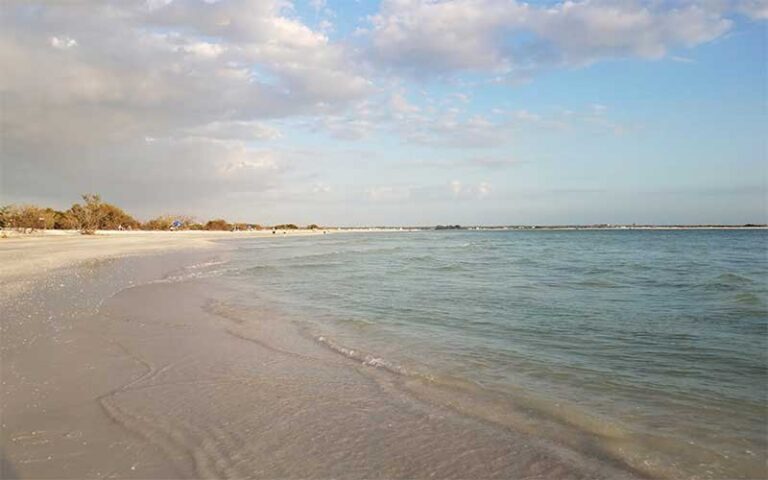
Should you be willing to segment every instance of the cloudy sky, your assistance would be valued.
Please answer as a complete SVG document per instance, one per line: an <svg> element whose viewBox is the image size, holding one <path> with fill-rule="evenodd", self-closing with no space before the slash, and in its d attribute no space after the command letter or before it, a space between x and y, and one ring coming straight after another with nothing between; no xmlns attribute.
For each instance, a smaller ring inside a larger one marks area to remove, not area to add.
<svg viewBox="0 0 768 480"><path fill-rule="evenodd" d="M384 224L677 223L768 222L766 136L766 25L768 2L761 0L428 0L114 0L26 1L3 0L0 20L0 203L39 203L66 209L82 192L95 192L144 219L167 212L265 223Z"/></svg>

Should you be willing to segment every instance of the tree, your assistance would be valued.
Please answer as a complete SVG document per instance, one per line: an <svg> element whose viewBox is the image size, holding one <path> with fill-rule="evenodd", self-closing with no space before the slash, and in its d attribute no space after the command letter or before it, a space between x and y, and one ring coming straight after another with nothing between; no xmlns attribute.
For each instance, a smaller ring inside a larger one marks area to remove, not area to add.
<svg viewBox="0 0 768 480"><path fill-rule="evenodd" d="M170 230L172 224L174 220L172 217L166 215L160 216L150 220L143 224L142 227L145 230Z"/></svg>
<svg viewBox="0 0 768 480"><path fill-rule="evenodd" d="M128 228L132 229L140 227L140 223L134 218L118 207L105 203L100 206L101 215L98 229L115 230L121 228Z"/></svg>
<svg viewBox="0 0 768 480"><path fill-rule="evenodd" d="M0 206L0 229L5 228L10 226L10 221L9 219L10 215L10 211L12 207L11 205Z"/></svg>
<svg viewBox="0 0 768 480"><path fill-rule="evenodd" d="M59 211L54 211L54 222L53 227L54 229L65 230L78 229L78 222L74 215L69 211L65 212Z"/></svg>
<svg viewBox="0 0 768 480"><path fill-rule="evenodd" d="M46 229L53 229L55 224L56 211L51 208L40 209L36 207L38 216L37 219L37 228Z"/></svg>
<svg viewBox="0 0 768 480"><path fill-rule="evenodd" d="M202 225L198 224L192 216L186 215L163 215L148 221L141 226L142 229L149 230L169 230L174 229L179 230L202 229ZM178 225L174 225L177 221ZM199 228L195 228L196 224Z"/></svg>
<svg viewBox="0 0 768 480"><path fill-rule="evenodd" d="M0 209L0 220L3 228L13 228L21 232L32 232L39 229L45 229L52 228L54 223L54 211L50 209L45 209L32 205L8 205Z"/></svg>
<svg viewBox="0 0 768 480"><path fill-rule="evenodd" d="M226 220L222 219L215 219L207 222L204 227L205 230L227 230L227 231L232 229L232 227Z"/></svg>
<svg viewBox="0 0 768 480"><path fill-rule="evenodd" d="M78 228L82 234L94 234L97 229L101 226L101 222L105 214L100 196L95 194L82 194L84 205L74 204L70 210L75 219L77 220Z"/></svg>

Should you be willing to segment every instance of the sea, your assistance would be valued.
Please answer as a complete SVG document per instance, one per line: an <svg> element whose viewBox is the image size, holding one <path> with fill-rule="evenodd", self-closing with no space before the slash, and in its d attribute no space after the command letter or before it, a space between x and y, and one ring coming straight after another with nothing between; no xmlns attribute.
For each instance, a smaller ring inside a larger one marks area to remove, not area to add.
<svg viewBox="0 0 768 480"><path fill-rule="evenodd" d="M446 404L466 415L545 438L578 452L628 464L643 475L673 478L765 478L768 441L768 231L762 230L695 230L487 231L431 231L337 234L232 240L227 258L208 269L237 292L236 302L296 323L308 338L358 364L402 377L414 393Z"/></svg>

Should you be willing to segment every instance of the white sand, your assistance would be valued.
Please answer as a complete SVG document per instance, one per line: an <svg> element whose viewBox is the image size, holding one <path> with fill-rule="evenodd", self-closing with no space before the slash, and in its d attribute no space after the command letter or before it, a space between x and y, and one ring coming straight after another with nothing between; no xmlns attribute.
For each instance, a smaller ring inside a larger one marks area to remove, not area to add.
<svg viewBox="0 0 768 480"><path fill-rule="evenodd" d="M257 231L227 232L221 231L100 231L93 235L82 235L75 231L43 231L30 234L20 234L6 231L7 238L0 238L0 282L18 279L87 260L98 259L158 251L180 249L195 249L212 247L211 240L257 237L265 237L307 235L323 235L323 230L296 230L280 231L273 235L271 230Z"/></svg>

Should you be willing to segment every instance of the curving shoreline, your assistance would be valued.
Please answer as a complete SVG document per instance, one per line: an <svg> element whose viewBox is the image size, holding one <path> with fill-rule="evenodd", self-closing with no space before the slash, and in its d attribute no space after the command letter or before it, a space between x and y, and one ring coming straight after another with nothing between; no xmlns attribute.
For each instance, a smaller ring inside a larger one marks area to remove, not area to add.
<svg viewBox="0 0 768 480"><path fill-rule="evenodd" d="M533 436L483 422L407 394L387 372L342 357L295 332L293 326L272 312L224 311L231 293L213 280L195 277L196 269L228 255L225 247L172 252L144 251L142 255L72 265L48 271L16 295L0 295L4 316L0 349L2 357L2 432L0 444L5 478L40 477L75 478L113 476L124 478L356 478L376 476L390 478L499 478L522 477L603 478L633 477L627 471L541 441ZM109 250L112 255L138 253L122 243Z"/></svg>
<svg viewBox="0 0 768 480"><path fill-rule="evenodd" d="M272 231L219 232L215 231L184 231L172 232L150 231L99 231L94 235L82 235L76 231L65 231L49 230L26 234L19 234L8 232L11 236L0 240L0 282L24 276L42 273L58 268L93 259L106 258L174 250L212 248L212 241L226 239L272 237ZM287 236L306 235L322 235L324 231L302 230L280 232Z"/></svg>
<svg viewBox="0 0 768 480"><path fill-rule="evenodd" d="M323 239L252 241L248 238L272 237L271 232L127 232L90 237L77 235L38 235L0 241L0 255L22 270L4 270L0 276L0 359L2 431L0 449L4 477L96 477L110 474L128 478L227 477L294 478L362 477L421 478L431 476L473 478L549 477L568 478L677 478L698 472L674 442L667 445L666 460L657 462L653 436L638 436L612 421L593 422L563 396L551 398L484 388L445 375L421 381L419 368L364 338L347 337L342 329L312 322L313 309L286 310L270 296L267 279L285 287L298 280L342 292L344 278L327 265L391 265L394 257L413 267L418 258L386 243L395 241L436 248L421 236L350 236ZM704 448L702 458L740 478L762 470L757 457L738 467L715 458L729 452ZM461 250L450 250L452 259L472 245L471 237L451 239ZM364 253L385 254L371 261Z"/></svg>

